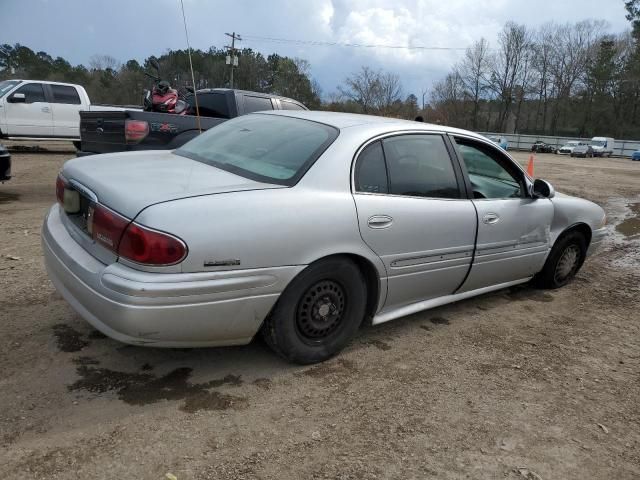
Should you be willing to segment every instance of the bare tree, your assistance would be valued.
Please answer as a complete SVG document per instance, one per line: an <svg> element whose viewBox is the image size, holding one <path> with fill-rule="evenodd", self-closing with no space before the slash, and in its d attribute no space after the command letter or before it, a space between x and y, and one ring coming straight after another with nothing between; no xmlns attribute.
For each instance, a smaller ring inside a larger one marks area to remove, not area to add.
<svg viewBox="0 0 640 480"><path fill-rule="evenodd" d="M506 121L514 101L514 91L518 83L522 84L522 75L531 35L524 25L519 25L513 22L508 22L499 35L499 48L497 53L493 56L491 64L491 79L490 86L498 97L501 105L495 127L498 131L503 131L506 126Z"/></svg>
<svg viewBox="0 0 640 480"><path fill-rule="evenodd" d="M344 97L355 102L361 106L363 113L371 113L376 106L375 102L378 94L379 86L379 73L365 66L357 73L349 77L345 81L347 89L339 85L338 90Z"/></svg>
<svg viewBox="0 0 640 480"><path fill-rule="evenodd" d="M120 65L118 61L113 57L109 55L103 54L95 54L90 58L89 63L91 69L96 70L106 70L108 69L114 71L119 70Z"/></svg>
<svg viewBox="0 0 640 480"><path fill-rule="evenodd" d="M392 107L399 102L402 88L399 76L390 72L375 71L367 67L362 67L358 73L354 74L346 79L346 88L342 87L338 87L339 92L348 99L360 105L364 114L375 113L387 114L391 113Z"/></svg>
<svg viewBox="0 0 640 480"><path fill-rule="evenodd" d="M397 103L400 99L402 88L399 75L389 72L383 73L378 71L377 89L375 89L375 96L374 103L379 113L384 114L388 114L392 113L392 106Z"/></svg>
<svg viewBox="0 0 640 480"><path fill-rule="evenodd" d="M553 23L548 23L540 27L534 36L532 66L535 77L537 99L537 103L534 124L534 131L538 131L538 124L541 117L541 127L543 131L546 129L548 108L550 99L554 94L554 85L551 79L550 68L551 59L555 47L554 40L558 26Z"/></svg>
<svg viewBox="0 0 640 480"><path fill-rule="evenodd" d="M466 90L473 103L472 122L472 129L477 129L480 102L488 84L489 70L488 56L489 54L489 45L486 39L482 38L473 44L474 45L466 50L465 55L457 69L464 84Z"/></svg>
<svg viewBox="0 0 640 480"><path fill-rule="evenodd" d="M442 81L437 82L434 86L431 96L431 102L436 112L436 118L446 124L459 125L462 120L462 103L464 96L464 84L458 72L454 71L446 76Z"/></svg>

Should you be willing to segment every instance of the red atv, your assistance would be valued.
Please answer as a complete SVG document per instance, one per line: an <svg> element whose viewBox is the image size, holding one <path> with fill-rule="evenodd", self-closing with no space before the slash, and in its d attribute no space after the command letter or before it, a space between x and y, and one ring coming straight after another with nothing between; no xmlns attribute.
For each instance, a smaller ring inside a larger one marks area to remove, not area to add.
<svg viewBox="0 0 640 480"><path fill-rule="evenodd" d="M144 90L143 101L144 110L162 113L170 113L174 114L185 115L190 113L190 106L185 100L185 96L184 92L180 92L176 89L172 88L169 82L165 80L161 80L158 62L152 58L149 63L155 68L157 74L153 75L145 72L145 75L154 80L154 84L151 90Z"/></svg>

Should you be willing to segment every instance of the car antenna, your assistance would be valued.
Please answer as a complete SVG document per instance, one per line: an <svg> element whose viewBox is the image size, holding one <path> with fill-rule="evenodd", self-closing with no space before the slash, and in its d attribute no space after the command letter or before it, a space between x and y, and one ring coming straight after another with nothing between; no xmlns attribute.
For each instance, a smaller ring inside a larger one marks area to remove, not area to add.
<svg viewBox="0 0 640 480"><path fill-rule="evenodd" d="M188 54L190 66L192 81L194 88L194 93L193 91L195 101L196 111L197 125L199 133L202 133L199 108L197 94L197 88L196 88L194 72L192 62L191 49L189 41L187 26L184 8L183 0L180 1L181 6L186 39L188 50Z"/></svg>

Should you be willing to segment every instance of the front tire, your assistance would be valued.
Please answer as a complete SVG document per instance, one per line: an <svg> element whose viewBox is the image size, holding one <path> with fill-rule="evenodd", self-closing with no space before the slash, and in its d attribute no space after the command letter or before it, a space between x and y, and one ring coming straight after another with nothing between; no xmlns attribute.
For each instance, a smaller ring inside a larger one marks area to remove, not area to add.
<svg viewBox="0 0 640 480"><path fill-rule="evenodd" d="M355 263L343 257L336 257L313 263L293 280L283 293L263 325L262 333L267 343L277 354L294 363L307 364L321 362L330 358L344 348L355 334L364 318L367 295L365 280L360 270Z"/></svg>
<svg viewBox="0 0 640 480"><path fill-rule="evenodd" d="M574 230L564 235L557 240L550 253L541 272L534 277L534 283L539 287L549 289L557 289L569 283L575 276L581 267L586 256L587 247L587 243L583 234Z"/></svg>

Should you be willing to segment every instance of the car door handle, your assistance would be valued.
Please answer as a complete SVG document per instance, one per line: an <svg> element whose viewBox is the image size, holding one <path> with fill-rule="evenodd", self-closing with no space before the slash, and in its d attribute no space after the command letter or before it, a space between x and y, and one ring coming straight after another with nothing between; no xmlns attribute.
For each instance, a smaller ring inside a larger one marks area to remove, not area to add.
<svg viewBox="0 0 640 480"><path fill-rule="evenodd" d="M48 107L43 107L42 106L41 111L45 113L49 113L50 112L50 108Z"/></svg>
<svg viewBox="0 0 640 480"><path fill-rule="evenodd" d="M390 227L392 225L393 221L392 217L385 215L373 215L368 220L368 226L373 229L381 229Z"/></svg>
<svg viewBox="0 0 640 480"><path fill-rule="evenodd" d="M488 213L483 216L483 223L488 224L496 224L500 219L499 215L498 215L494 213Z"/></svg>

